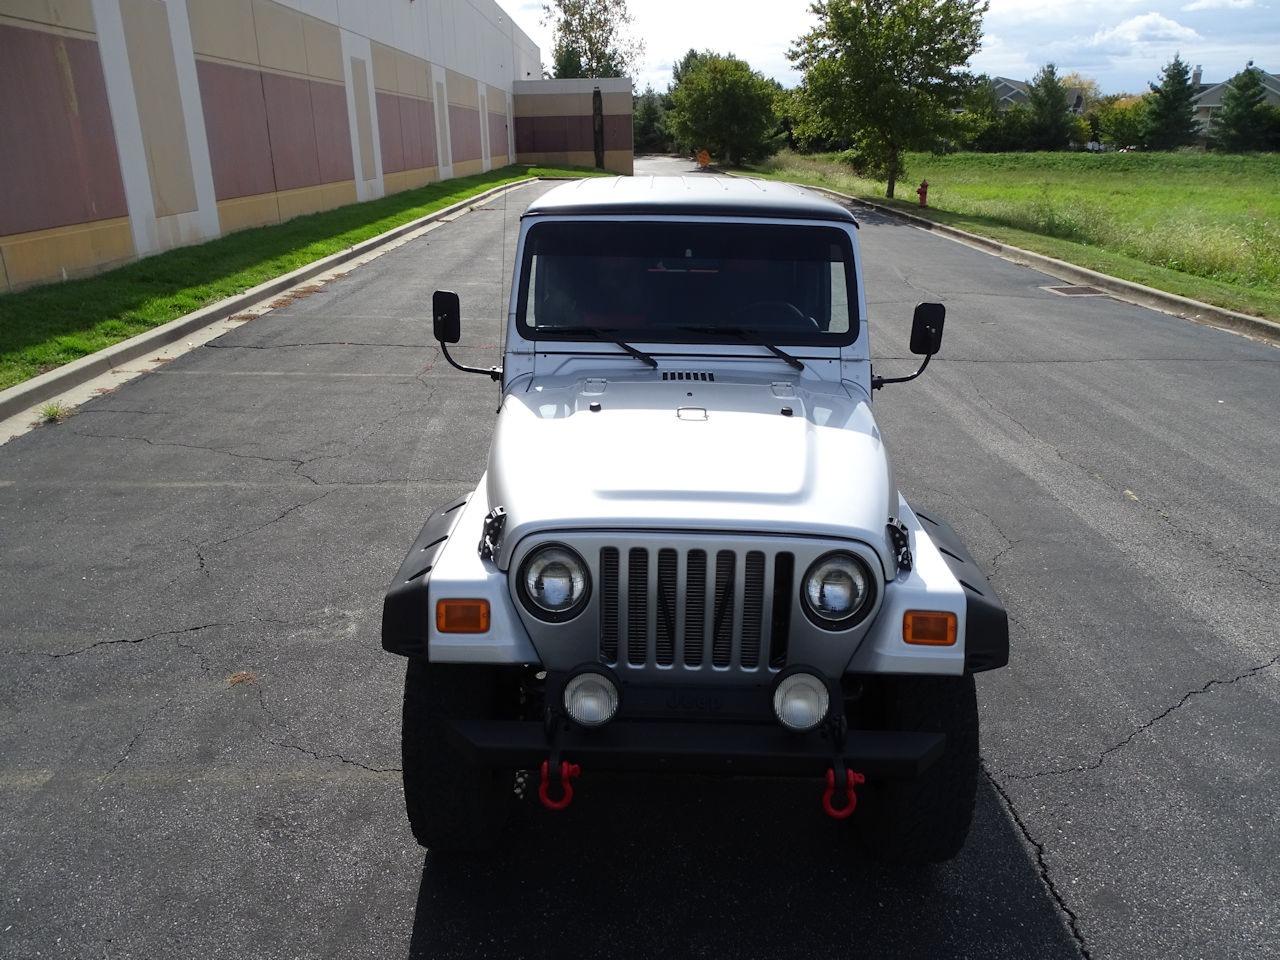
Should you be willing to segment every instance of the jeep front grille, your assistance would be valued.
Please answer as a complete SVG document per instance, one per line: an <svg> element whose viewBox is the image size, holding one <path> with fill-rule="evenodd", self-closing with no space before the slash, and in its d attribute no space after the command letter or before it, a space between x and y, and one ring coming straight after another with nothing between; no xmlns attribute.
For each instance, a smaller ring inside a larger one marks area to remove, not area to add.
<svg viewBox="0 0 1280 960"><path fill-rule="evenodd" d="M599 656L602 662L621 668L672 668L755 671L780 669L786 662L794 581L794 555L787 551L686 549L606 546L600 549Z"/></svg>

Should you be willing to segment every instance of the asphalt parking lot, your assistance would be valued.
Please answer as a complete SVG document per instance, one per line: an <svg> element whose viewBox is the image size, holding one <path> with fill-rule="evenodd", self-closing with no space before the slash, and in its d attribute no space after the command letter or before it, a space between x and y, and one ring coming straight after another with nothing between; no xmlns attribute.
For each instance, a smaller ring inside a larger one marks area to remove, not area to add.
<svg viewBox="0 0 1280 960"><path fill-rule="evenodd" d="M545 184L510 193L86 405L73 417L0 446L0 955L7 957L976 957L1256 957L1280 955L1280 827L1274 814L1280 661L1280 349L1105 298L1066 298L1041 289L1054 279L893 221L864 215L862 240L877 370L907 373L910 311L920 299L949 306L944 351L919 381L885 388L875 406L908 498L949 518L992 577L1012 613L1012 665L979 679L985 771L973 834L959 860L919 876L874 868L854 857L839 828L818 813L818 784L585 777L567 814L526 809L508 851L494 862L445 861L417 848L403 819L398 768L401 662L378 647L381 593L429 511L471 488L483 470L498 394L490 381L448 368L430 340L430 293L455 288L463 298L463 362L496 363L519 213Z"/></svg>

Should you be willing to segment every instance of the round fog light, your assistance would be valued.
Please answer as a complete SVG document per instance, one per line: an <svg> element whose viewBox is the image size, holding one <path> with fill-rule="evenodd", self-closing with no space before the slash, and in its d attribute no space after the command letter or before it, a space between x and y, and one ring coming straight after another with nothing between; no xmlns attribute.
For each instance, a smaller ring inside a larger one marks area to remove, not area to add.
<svg viewBox="0 0 1280 960"><path fill-rule="evenodd" d="M829 694L825 684L820 678L806 673L796 673L783 678L774 690L773 704L776 716L783 726L795 732L807 732L817 727L826 717L829 707Z"/></svg>
<svg viewBox="0 0 1280 960"><path fill-rule="evenodd" d="M618 690L613 681L602 673L587 671L570 678L564 689L564 704L566 711L573 721L584 727L595 727L605 724L613 718L617 711L619 700Z"/></svg>

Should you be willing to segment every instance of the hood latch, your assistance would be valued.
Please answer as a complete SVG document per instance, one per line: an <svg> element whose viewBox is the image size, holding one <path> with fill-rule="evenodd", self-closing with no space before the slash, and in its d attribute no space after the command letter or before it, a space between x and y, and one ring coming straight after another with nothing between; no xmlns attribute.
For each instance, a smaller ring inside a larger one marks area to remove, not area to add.
<svg viewBox="0 0 1280 960"><path fill-rule="evenodd" d="M896 518L890 518L886 528L889 539L895 552L895 560L900 570L912 570L913 560L910 545L908 528L902 521Z"/></svg>
<svg viewBox="0 0 1280 960"><path fill-rule="evenodd" d="M478 548L480 559L493 561L500 547L507 517L505 509L500 505L491 510L484 520L482 534Z"/></svg>

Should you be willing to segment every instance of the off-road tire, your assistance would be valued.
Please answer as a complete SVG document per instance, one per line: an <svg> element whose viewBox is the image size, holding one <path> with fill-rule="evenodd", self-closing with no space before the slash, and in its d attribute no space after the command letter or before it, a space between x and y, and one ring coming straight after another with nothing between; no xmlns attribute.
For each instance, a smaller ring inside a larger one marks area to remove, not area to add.
<svg viewBox="0 0 1280 960"><path fill-rule="evenodd" d="M423 658L410 658L406 674L402 726L402 777L407 817L417 843L437 853L478 853L492 850L498 843L515 801L515 771L474 765L453 743L446 733L447 721L454 719L495 719L503 716L510 692L506 688L507 676L498 669L480 666L429 663Z"/></svg>
<svg viewBox="0 0 1280 960"><path fill-rule="evenodd" d="M963 846L972 821L979 769L978 713L973 675L957 677L886 677L872 688L869 712L877 728L887 730L942 732L948 737L943 755L919 778L911 781L871 781L859 790L859 804L852 819L859 846L869 857L880 862L913 865L943 862L956 856Z"/></svg>

